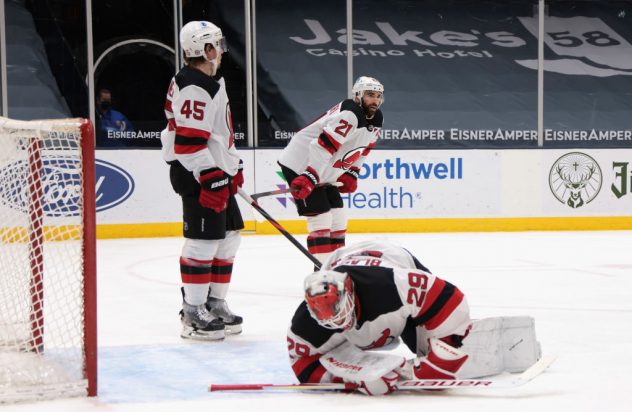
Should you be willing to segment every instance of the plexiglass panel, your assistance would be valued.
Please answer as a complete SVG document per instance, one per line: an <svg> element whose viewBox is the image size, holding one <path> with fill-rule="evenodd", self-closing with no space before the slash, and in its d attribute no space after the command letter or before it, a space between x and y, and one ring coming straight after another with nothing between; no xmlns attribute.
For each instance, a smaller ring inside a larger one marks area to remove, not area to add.
<svg viewBox="0 0 632 412"><path fill-rule="evenodd" d="M608 147L632 147L632 1L549 1L545 18L544 107L545 147L603 148Z"/></svg>
<svg viewBox="0 0 632 412"><path fill-rule="evenodd" d="M429 1L400 0L385 2L374 0L355 0L354 5L354 70L356 75L370 74L382 81L386 89L386 101L383 107L385 122L380 143L382 147L427 147L502 148L533 147L537 146L537 72L522 62L537 60L537 39L527 28L528 22L534 19L532 1L465 1L461 0Z"/></svg>
<svg viewBox="0 0 632 412"><path fill-rule="evenodd" d="M298 2L291 0L256 1L256 33L258 116L259 146L284 146L294 133L339 102L347 97L347 72L345 31L346 17L346 2L341 0L302 1L299 8Z"/></svg>

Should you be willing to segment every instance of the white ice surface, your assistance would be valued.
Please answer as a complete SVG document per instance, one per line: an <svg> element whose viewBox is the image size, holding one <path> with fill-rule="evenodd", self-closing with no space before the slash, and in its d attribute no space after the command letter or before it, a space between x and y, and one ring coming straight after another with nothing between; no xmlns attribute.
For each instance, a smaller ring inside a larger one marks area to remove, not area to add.
<svg viewBox="0 0 632 412"><path fill-rule="evenodd" d="M391 410L404 411L508 411L515 412L576 411L630 411L632 402L632 231L560 232L348 235L348 243L378 237L404 245L436 274L459 286L468 297L473 317L509 315L532 315L536 320L536 330L544 353L559 355L552 368L525 386L510 389L399 393L376 399L355 394L291 392L207 393L209 383L295 383L286 354L285 332L290 318L301 300L302 278L310 271L311 263L282 236L244 236L236 259L229 300L232 309L245 317L244 333L216 343L197 343L181 340L178 313L181 304L178 259L182 243L180 238L104 240L98 242L99 397L2 406L0 412L21 411L150 411L155 412L178 411L323 411L333 410L366 412Z"/></svg>

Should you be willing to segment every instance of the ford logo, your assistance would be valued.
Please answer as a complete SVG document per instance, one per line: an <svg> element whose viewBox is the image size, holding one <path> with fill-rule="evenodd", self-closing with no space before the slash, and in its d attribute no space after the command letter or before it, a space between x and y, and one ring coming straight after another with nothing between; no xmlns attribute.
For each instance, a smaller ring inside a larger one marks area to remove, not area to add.
<svg viewBox="0 0 632 412"><path fill-rule="evenodd" d="M44 214L51 217L68 216L76 216L80 214L81 179L81 172L79 160L73 157L53 156L43 156L42 161L41 181L42 185L42 203ZM134 192L134 182L132 178L126 171L115 165L101 160L96 160L96 210L101 211L111 208L123 202ZM28 213L29 187L27 183L29 173L29 166L27 160L19 160L0 169L0 204L4 205L24 213Z"/></svg>
<svg viewBox="0 0 632 412"><path fill-rule="evenodd" d="M111 163L100 160L96 160L96 210L97 212L109 209L123 202L130 197L134 190L135 185L131 175L121 168Z"/></svg>

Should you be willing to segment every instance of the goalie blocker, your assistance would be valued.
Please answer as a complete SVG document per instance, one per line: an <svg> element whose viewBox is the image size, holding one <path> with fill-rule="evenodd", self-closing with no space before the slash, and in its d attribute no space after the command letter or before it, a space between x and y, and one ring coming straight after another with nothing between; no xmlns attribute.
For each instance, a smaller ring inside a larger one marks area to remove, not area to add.
<svg viewBox="0 0 632 412"><path fill-rule="evenodd" d="M459 379L489 376L505 371L521 373L540 358L540 347L536 340L533 319L529 317L501 317L471 321L465 296L457 287L435 276L404 248L384 242L369 241L337 250L323 265L321 270L310 275L305 280L305 301L297 309L288 332L288 348L293 371L301 383L351 382L359 385L358 390L369 395L386 394L395 389L398 381L414 379ZM401 340L418 358L406 361L400 357L386 358L368 350L381 348Z"/></svg>

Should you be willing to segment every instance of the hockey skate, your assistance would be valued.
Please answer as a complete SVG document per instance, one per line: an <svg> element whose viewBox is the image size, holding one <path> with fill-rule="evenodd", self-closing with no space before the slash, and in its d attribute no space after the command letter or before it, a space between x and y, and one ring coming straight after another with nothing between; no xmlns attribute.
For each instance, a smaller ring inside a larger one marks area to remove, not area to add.
<svg viewBox="0 0 632 412"><path fill-rule="evenodd" d="M191 305L183 301L183 308L180 312L182 327L181 338L209 341L221 340L225 338L225 329L224 324L220 319L209 312L204 304L198 305Z"/></svg>
<svg viewBox="0 0 632 412"><path fill-rule="evenodd" d="M234 314L229 308L225 299L214 298L209 296L206 303L206 307L212 315L222 320L225 326L225 332L228 334L238 334L242 332L243 317Z"/></svg>

